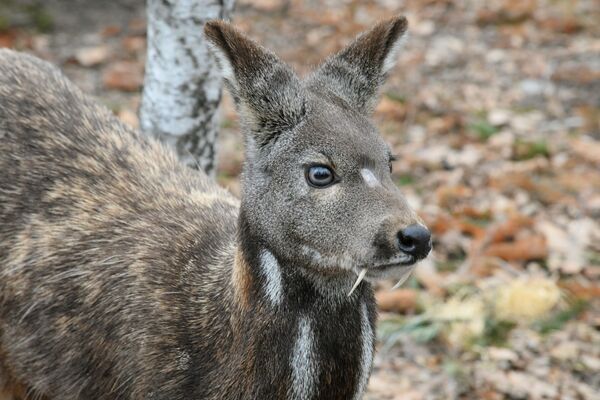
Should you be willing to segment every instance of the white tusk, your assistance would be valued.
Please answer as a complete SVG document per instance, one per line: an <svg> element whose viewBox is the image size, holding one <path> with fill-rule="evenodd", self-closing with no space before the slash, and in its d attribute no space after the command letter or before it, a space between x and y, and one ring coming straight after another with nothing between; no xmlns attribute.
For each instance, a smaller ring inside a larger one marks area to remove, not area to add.
<svg viewBox="0 0 600 400"><path fill-rule="evenodd" d="M414 269L414 267L410 267L410 268L406 270L400 278L398 282L393 286L391 290L394 290L398 288L404 283L405 283L408 278L409 278L411 274Z"/></svg>
<svg viewBox="0 0 600 400"><path fill-rule="evenodd" d="M367 268L363 268L359 274L357 279L353 286L348 294L348 297L352 295L353 292L358 286L364 278L367 272Z"/></svg>

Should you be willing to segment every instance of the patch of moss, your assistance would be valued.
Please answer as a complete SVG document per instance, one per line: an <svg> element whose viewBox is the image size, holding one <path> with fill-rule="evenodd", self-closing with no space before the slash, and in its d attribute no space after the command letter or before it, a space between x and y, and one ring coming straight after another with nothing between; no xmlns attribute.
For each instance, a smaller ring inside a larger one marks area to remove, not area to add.
<svg viewBox="0 0 600 400"><path fill-rule="evenodd" d="M385 95L385 97L396 102L404 104L407 100L405 96L399 93L395 92L386 92Z"/></svg>
<svg viewBox="0 0 600 400"><path fill-rule="evenodd" d="M442 366L446 373L452 377L458 385L460 390L460 387L468 387L470 379L467 366L459 361L455 358L451 357L446 357L443 362Z"/></svg>
<svg viewBox="0 0 600 400"><path fill-rule="evenodd" d="M483 334L475 340L474 344L486 347L489 346L502 346L506 344L510 331L517 325L513 322L503 320L499 320L491 318L487 318L486 320Z"/></svg>
<svg viewBox="0 0 600 400"><path fill-rule="evenodd" d="M407 335L417 342L422 343L427 343L432 341L437 338L443 326L442 322L436 321L423 314L404 318L399 316L388 318L379 322L377 331L379 339L384 343L385 348L389 348L396 344L401 336Z"/></svg>
<svg viewBox="0 0 600 400"><path fill-rule="evenodd" d="M559 330L569 321L576 318L587 308L588 304L585 300L577 300L566 309L558 312L545 319L539 321L532 326L532 327L544 335L553 331Z"/></svg>
<svg viewBox="0 0 600 400"><path fill-rule="evenodd" d="M52 31L54 27L54 21L52 17L43 6L41 3L36 2L32 4L24 7L25 11L30 18L32 23L37 31L45 33Z"/></svg>
<svg viewBox="0 0 600 400"><path fill-rule="evenodd" d="M415 179L413 176L409 175L402 175L398 177L396 181L399 184L397 185L404 186L411 185L415 183Z"/></svg>
<svg viewBox="0 0 600 400"><path fill-rule="evenodd" d="M593 265L600 265L600 252L597 252L592 250L586 253L589 263Z"/></svg>
<svg viewBox="0 0 600 400"><path fill-rule="evenodd" d="M220 126L221 124L221 128L235 128L237 125L237 121L233 120L235 119L227 118L223 118L221 121Z"/></svg>
<svg viewBox="0 0 600 400"><path fill-rule="evenodd" d="M44 6L44 2L40 0L24 2L16 2L12 0L0 0L0 31L5 31L18 25L22 28L29 28L39 32L46 33L51 31L54 27L54 20L50 14Z"/></svg>
<svg viewBox="0 0 600 400"><path fill-rule="evenodd" d="M489 215L483 215L476 217L472 217L470 216L465 218L466 221L471 224L484 228L488 226L492 221L491 215L487 214Z"/></svg>
<svg viewBox="0 0 600 400"><path fill-rule="evenodd" d="M488 122L484 119L479 119L474 121L469 124L469 130L476 136L480 139L486 141L492 136L497 133L499 129Z"/></svg>
<svg viewBox="0 0 600 400"><path fill-rule="evenodd" d="M540 156L547 157L551 156L547 142L543 140L530 142L530 141L517 140L514 145L513 150L513 159L521 161L531 159Z"/></svg>
<svg viewBox="0 0 600 400"><path fill-rule="evenodd" d="M436 261L436 269L441 272L452 272L456 271L459 266L464 262L464 257L462 258L450 258L446 260L442 261Z"/></svg>
<svg viewBox="0 0 600 400"><path fill-rule="evenodd" d="M10 21L8 17L2 14L0 9L0 32L7 31L10 27Z"/></svg>

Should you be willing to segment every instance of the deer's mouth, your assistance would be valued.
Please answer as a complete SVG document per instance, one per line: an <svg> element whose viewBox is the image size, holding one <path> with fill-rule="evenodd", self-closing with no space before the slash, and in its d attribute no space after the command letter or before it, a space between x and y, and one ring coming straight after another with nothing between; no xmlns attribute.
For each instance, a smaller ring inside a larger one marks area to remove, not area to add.
<svg viewBox="0 0 600 400"><path fill-rule="evenodd" d="M415 267L415 263L419 260L413 256L404 254L380 263L376 263L369 267L362 268L357 274L357 278L348 295L349 297L364 278L368 281L375 281L389 278L393 278L397 279L397 283L393 286L396 288L403 284L410 276Z"/></svg>
<svg viewBox="0 0 600 400"><path fill-rule="evenodd" d="M414 256L406 253L402 253L398 255L386 260L382 260L374 263L370 266L367 267L368 271L367 276L369 278L377 278L377 276L383 276L383 278L388 277L392 271L399 271L399 273L403 273L400 271L408 267L413 265L419 260Z"/></svg>
<svg viewBox="0 0 600 400"><path fill-rule="evenodd" d="M411 257L400 260L377 264L367 269L366 278L369 281L375 281L385 279L400 279L404 277L406 273L410 273L414 267L417 259L413 257Z"/></svg>
<svg viewBox="0 0 600 400"><path fill-rule="evenodd" d="M384 270L397 267L414 265L418 259L412 255L406 254L402 254L391 259L376 263L369 269L374 270Z"/></svg>

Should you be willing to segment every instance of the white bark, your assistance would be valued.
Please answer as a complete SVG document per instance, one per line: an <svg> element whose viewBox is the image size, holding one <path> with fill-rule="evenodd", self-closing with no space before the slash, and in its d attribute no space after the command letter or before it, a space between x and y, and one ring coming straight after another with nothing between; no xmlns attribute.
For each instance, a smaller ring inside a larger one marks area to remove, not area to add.
<svg viewBox="0 0 600 400"><path fill-rule="evenodd" d="M181 161L188 166L199 168L214 176L215 166L215 142L219 125L217 110L221 95L221 78L215 62L209 53L203 33L204 22L213 19L228 19L236 0L147 0L148 26L148 44L144 86L140 111L140 122L142 131L146 134L155 136L175 149Z"/></svg>

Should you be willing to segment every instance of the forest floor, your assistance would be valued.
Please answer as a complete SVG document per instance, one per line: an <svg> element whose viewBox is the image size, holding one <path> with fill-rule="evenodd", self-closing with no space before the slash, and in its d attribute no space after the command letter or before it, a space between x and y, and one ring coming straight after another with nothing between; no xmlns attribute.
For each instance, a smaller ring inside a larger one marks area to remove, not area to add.
<svg viewBox="0 0 600 400"><path fill-rule="evenodd" d="M600 399L600 22L600 6L596 0L404 0L357 1L353 0L239 0L233 20L238 27L269 47L303 74L375 21L400 13L408 16L410 36L387 83L375 115L377 125L398 156L393 177L434 233L434 251L401 290L389 291L393 282L382 282L377 291L380 313L378 352L366 399ZM30 51L59 65L83 90L98 97L124 121L136 127L145 52L145 1L47 0L43 2L0 0L0 45ZM229 97L224 98L218 180L236 194L243 155L238 121Z"/></svg>

